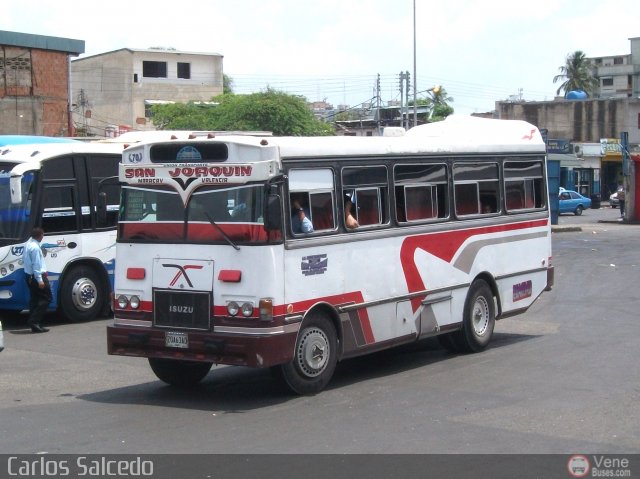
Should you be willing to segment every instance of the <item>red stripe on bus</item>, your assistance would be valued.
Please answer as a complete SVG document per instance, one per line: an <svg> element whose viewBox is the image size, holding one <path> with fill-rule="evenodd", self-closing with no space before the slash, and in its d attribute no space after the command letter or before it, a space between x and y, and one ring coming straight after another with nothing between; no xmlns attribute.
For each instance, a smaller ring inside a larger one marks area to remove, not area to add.
<svg viewBox="0 0 640 479"><path fill-rule="evenodd" d="M450 263L465 241L474 236L511 231L524 230L532 228L548 226L548 219L476 228L419 235L406 238L401 247L400 258L409 293L422 291L426 289L414 260L415 252L418 248L449 263ZM413 312L417 312L423 298L419 297L412 299Z"/></svg>

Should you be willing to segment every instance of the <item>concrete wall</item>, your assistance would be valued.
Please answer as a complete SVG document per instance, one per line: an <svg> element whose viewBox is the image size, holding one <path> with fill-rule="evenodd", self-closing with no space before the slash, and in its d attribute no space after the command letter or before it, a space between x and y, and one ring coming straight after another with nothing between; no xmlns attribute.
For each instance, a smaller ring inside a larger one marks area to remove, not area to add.
<svg viewBox="0 0 640 479"><path fill-rule="evenodd" d="M561 100L546 102L528 102L520 103L496 102L496 111L499 119L515 119L528 121L540 128L546 128L549 132L549 138L560 138L569 140L573 142L598 142L602 138L620 138L620 133L626 130L629 134L629 143L634 144L640 143L640 132L638 126L640 111L640 99L634 98L625 98L621 99L591 100L579 100L575 101Z"/></svg>

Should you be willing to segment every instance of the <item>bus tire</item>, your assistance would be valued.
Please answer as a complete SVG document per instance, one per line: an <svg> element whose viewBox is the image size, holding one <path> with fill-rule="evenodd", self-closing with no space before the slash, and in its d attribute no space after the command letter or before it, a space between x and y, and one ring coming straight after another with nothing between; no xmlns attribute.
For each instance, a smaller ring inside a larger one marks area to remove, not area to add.
<svg viewBox="0 0 640 479"><path fill-rule="evenodd" d="M95 319L103 310L108 294L107 288L99 275L94 268L86 266L76 266L64 274L59 294L59 301L62 314L68 319L73 322L87 321Z"/></svg>
<svg viewBox="0 0 640 479"><path fill-rule="evenodd" d="M286 385L292 392L302 395L313 395L324 389L333 375L337 362L337 337L336 330L331 320L324 315L312 312L305 320L300 331L296 342L293 361L282 365L276 370Z"/></svg>
<svg viewBox="0 0 640 479"><path fill-rule="evenodd" d="M494 298L491 290L488 284L483 280L476 280L472 284L469 290L465 303L462 329L455 333L455 341L460 351L469 352L479 352L485 349L488 345L492 336L495 324L495 311Z"/></svg>
<svg viewBox="0 0 640 479"><path fill-rule="evenodd" d="M208 374L213 363L159 358L148 358L150 366L157 378L169 385L182 388L195 386Z"/></svg>

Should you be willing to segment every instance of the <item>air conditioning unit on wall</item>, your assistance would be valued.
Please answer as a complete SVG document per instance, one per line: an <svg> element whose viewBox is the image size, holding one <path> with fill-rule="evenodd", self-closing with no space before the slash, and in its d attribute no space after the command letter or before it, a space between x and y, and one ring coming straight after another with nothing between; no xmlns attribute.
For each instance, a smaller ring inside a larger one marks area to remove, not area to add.
<svg viewBox="0 0 640 479"><path fill-rule="evenodd" d="M582 145L574 144L573 147L573 153L578 157L582 157L583 150Z"/></svg>

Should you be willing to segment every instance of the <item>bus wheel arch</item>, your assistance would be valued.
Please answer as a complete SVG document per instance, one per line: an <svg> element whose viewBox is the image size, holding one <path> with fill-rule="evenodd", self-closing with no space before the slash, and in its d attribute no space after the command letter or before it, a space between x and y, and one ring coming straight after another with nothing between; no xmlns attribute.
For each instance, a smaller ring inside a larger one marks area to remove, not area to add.
<svg viewBox="0 0 640 479"><path fill-rule="evenodd" d="M338 360L339 338L339 330L336 326L336 317L331 313L332 307L319 305L308 311L305 315L297 336L292 361L278 366L276 372L279 377L292 392L302 395L312 395L320 392L329 382L334 372Z"/></svg>
<svg viewBox="0 0 640 479"><path fill-rule="evenodd" d="M91 260L75 261L67 265L60 277L58 292L58 304L60 313L73 322L94 320L105 309L110 293L110 287L107 273L104 267L99 261Z"/></svg>

